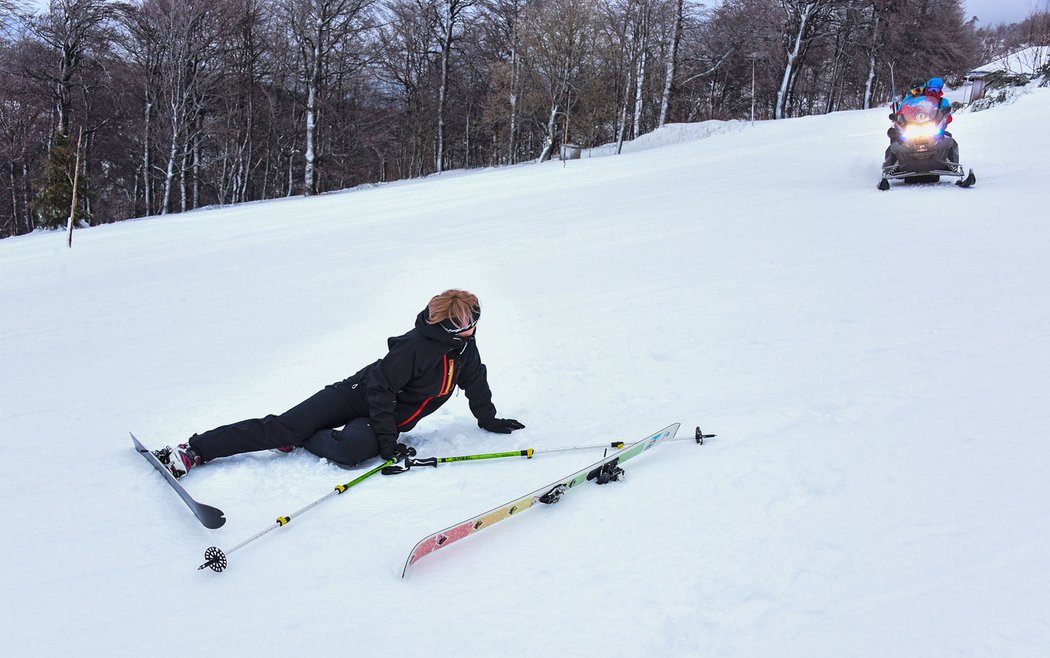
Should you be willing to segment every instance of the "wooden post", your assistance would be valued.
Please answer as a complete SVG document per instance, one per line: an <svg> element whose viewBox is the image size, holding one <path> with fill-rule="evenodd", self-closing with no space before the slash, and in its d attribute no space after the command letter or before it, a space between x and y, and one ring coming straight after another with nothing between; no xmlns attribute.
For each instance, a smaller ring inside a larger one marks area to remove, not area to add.
<svg viewBox="0 0 1050 658"><path fill-rule="evenodd" d="M67 242L68 248L72 247L73 226L77 201L78 182L79 172L79 163L82 135L82 126L78 133L78 138L76 150L75 166L73 180L71 211L67 223L67 231L68 233Z"/></svg>
<svg viewBox="0 0 1050 658"><path fill-rule="evenodd" d="M566 89L566 98L565 121L563 129L563 137L560 149L561 153L560 153L563 164L563 169L566 165L567 156L566 145L568 143L569 115L571 104L571 89Z"/></svg>

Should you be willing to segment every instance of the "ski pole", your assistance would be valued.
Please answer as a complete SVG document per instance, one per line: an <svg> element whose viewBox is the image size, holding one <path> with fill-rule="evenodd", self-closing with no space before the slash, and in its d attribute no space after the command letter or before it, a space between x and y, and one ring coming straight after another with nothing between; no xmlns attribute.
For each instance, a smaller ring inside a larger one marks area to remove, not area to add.
<svg viewBox="0 0 1050 658"><path fill-rule="evenodd" d="M205 552L205 563L199 566L198 570L209 568L216 572L222 572L227 566L227 556L235 551L256 540L275 529L287 525L294 518L332 497L343 493L347 490L395 463L395 459L391 459L356 478L348 483L337 485L332 492L320 498L291 514L284 516L279 516L274 524L238 544L224 553L220 548L213 546L208 548Z"/></svg>
<svg viewBox="0 0 1050 658"><path fill-rule="evenodd" d="M437 467L438 464L445 463L516 457L524 457L531 459L535 454L604 448L622 449L627 445L620 440L607 443L581 446L574 446L540 449L529 448L513 451L446 457L435 457L415 459L406 459L404 466L392 466L385 470L389 472L403 472L414 466L430 466ZM698 426L693 437L680 437L666 440L665 442L678 441L693 441L702 445L705 438L715 438L716 434L704 434Z"/></svg>
<svg viewBox="0 0 1050 658"><path fill-rule="evenodd" d="M612 442L592 445L559 447L533 450L534 453L540 453L591 449L604 448L612 448L621 449L627 445L624 441L614 441ZM714 434L705 434L698 425L695 430L694 436L690 437L678 437L664 440L664 442L685 441L693 441L702 445L705 439L718 436Z"/></svg>
<svg viewBox="0 0 1050 658"><path fill-rule="evenodd" d="M591 445L562 447L541 449L530 449L534 453L544 453L579 450L603 448L610 448L621 449L627 445L624 441L614 441L613 442ZM685 441L694 441L699 444L703 444L704 439L715 437L715 434L704 434L698 426L693 437L679 437L665 440L664 442Z"/></svg>
<svg viewBox="0 0 1050 658"><path fill-rule="evenodd" d="M405 466L398 466L387 468L388 472L396 469L400 472L414 466L436 466L442 463L447 463L517 457L524 457L531 459L535 454L604 448L622 449L627 444L613 441L608 443L584 446L575 446L555 448L539 449L529 448L507 452L441 457L432 457L406 460Z"/></svg>
<svg viewBox="0 0 1050 658"><path fill-rule="evenodd" d="M892 103L893 112L896 113L899 109L898 105L894 74L894 62L891 62L889 68L890 68Z"/></svg>

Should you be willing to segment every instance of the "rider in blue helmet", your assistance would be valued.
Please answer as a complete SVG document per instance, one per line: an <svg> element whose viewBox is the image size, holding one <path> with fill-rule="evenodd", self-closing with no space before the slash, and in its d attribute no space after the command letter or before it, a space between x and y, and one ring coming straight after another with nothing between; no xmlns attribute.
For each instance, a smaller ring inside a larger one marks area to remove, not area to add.
<svg viewBox="0 0 1050 658"><path fill-rule="evenodd" d="M952 138L952 134L946 128L953 120L951 104L947 99L943 98L943 80L937 76L927 81L925 95L932 100L937 103L939 113L944 122L944 128L943 133L947 138ZM953 163L959 163L960 157L958 144L954 143L950 153L949 158Z"/></svg>
<svg viewBox="0 0 1050 658"><path fill-rule="evenodd" d="M938 109L945 121L946 125L952 122L953 118L951 115L951 105L949 101L943 98L943 79L936 77L927 80L925 94L936 101L938 105Z"/></svg>

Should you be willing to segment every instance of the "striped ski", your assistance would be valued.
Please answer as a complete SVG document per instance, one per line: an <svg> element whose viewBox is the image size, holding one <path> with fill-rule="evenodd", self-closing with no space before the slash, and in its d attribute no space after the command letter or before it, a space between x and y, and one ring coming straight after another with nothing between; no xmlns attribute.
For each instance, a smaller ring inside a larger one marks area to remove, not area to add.
<svg viewBox="0 0 1050 658"><path fill-rule="evenodd" d="M539 503L554 504L569 490L589 480L595 480L602 484L611 480L619 479L622 474L619 465L660 443L674 437L681 423L675 423L644 439L628 446L579 471L526 495L486 512L427 536L415 545L405 563L402 577L421 559L431 554L492 525L524 511Z"/></svg>

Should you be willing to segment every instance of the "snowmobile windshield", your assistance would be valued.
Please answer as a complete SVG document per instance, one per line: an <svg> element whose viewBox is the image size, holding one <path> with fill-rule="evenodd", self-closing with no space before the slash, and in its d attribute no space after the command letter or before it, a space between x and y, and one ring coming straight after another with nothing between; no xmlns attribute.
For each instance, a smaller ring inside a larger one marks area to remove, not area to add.
<svg viewBox="0 0 1050 658"><path fill-rule="evenodd" d="M939 119L938 114L939 105L933 100L925 97L906 102L897 113L900 120L905 123L917 123L930 122Z"/></svg>

